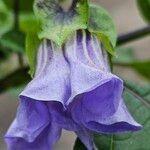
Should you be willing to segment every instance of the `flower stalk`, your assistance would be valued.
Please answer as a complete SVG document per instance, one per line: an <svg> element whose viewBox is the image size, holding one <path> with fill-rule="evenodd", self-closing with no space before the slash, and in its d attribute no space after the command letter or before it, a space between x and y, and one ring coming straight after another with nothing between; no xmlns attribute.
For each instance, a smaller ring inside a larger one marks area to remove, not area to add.
<svg viewBox="0 0 150 150"><path fill-rule="evenodd" d="M20 0L14 0L14 28L17 29L19 28L19 10Z"/></svg>
<svg viewBox="0 0 150 150"><path fill-rule="evenodd" d="M117 44L120 45L126 44L127 43L138 39L144 37L148 35L150 35L150 25L147 25L147 26L140 29L138 29L134 31L124 34L120 35L118 38Z"/></svg>

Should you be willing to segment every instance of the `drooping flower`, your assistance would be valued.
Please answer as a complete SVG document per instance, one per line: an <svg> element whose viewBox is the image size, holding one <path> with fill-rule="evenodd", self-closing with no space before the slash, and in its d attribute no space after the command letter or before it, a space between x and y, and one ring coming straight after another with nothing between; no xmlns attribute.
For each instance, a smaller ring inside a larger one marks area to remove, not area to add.
<svg viewBox="0 0 150 150"><path fill-rule="evenodd" d="M82 142L84 143L88 150L92 150L96 149L92 139L93 132L104 133L113 133L127 131L134 131L138 130L142 127L132 119L122 99L123 87L123 81L118 77L110 72L109 64L106 51L103 48L96 36L92 35L87 31L80 30L75 33L66 43L62 48L58 48L52 41L45 39L39 48L37 58L37 63L35 76L20 95L20 105L15 119L5 136L8 147L9 150L52 150L54 145L58 140L61 134L61 130L64 129L75 132Z"/></svg>

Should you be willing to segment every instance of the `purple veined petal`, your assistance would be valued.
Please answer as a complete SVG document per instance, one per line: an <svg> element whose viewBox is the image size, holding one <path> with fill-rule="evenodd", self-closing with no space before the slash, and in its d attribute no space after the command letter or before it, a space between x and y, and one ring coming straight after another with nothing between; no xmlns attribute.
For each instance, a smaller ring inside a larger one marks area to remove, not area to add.
<svg viewBox="0 0 150 150"><path fill-rule="evenodd" d="M74 112L74 110L77 111L79 116L81 117L83 117L79 115L81 112L83 107L83 109L85 109L95 117L101 118L108 117L112 115L117 111L121 96L122 92L122 88L120 88L121 86L117 81L116 79L112 77L113 78L109 80L105 83L103 83L96 87L86 92L75 97L71 105L72 105L72 111ZM76 120L80 120L79 118ZM74 115L74 113L72 114Z"/></svg>
<svg viewBox="0 0 150 150"><path fill-rule="evenodd" d="M93 118L93 122L91 119L91 121L87 121L86 125L88 129L95 130L96 132L111 133L121 132L130 131L137 131L141 129L143 127L135 121L129 113L128 110L122 100L121 101L117 111L113 116L100 120L94 120Z"/></svg>
<svg viewBox="0 0 150 150"><path fill-rule="evenodd" d="M37 65L41 65L40 64L42 65L37 67L41 69L36 70L36 74L33 80L31 81L20 95L20 98L25 97L27 97L35 100L44 101L56 101L60 102L64 106L65 101L70 97L70 84L69 77L70 73L69 66L63 54L63 50L59 48L57 48L55 44L47 40L45 40L43 44L44 46L43 45L44 50L40 49L44 53L43 55L38 54L38 60L39 60L43 63L37 63ZM43 57L44 54L44 57L44 59L40 58L41 57Z"/></svg>
<svg viewBox="0 0 150 150"><path fill-rule="evenodd" d="M108 66L109 68L108 62L105 61L104 58L105 55L103 54L107 53L106 51L102 49L102 45L101 44L97 38L96 36L92 35L87 31L86 33L84 31L84 34L86 34L86 48L88 53L89 57L91 60L95 65L95 67L106 71L109 71Z"/></svg>
<svg viewBox="0 0 150 150"><path fill-rule="evenodd" d="M42 69L42 66L44 69L44 67L43 63L45 58L44 54L46 54L44 46L44 43L42 43L39 47L37 55L37 59L38 58L40 59L36 60L37 63L36 68L35 77L38 73L39 75Z"/></svg>
<svg viewBox="0 0 150 150"><path fill-rule="evenodd" d="M30 142L29 142L22 138L10 137L6 137L5 140L7 144L8 150L53 150L53 145L57 142L60 137L60 133L61 133L60 127L55 124L51 124L50 126L47 126L35 140L36 141Z"/></svg>
<svg viewBox="0 0 150 150"><path fill-rule="evenodd" d="M74 35L65 46L64 49L57 48L52 42L45 40L43 46L44 50L39 49L38 57L44 57L46 59L38 58L39 62L37 64L37 72L34 78L20 95L20 97L25 96L35 100L46 101L56 101L61 102L64 107L69 105L71 103L75 96L92 90L105 83L110 81L110 85L114 81L119 82L116 84L120 85L118 92L118 97L122 91L122 81L117 77L113 75L105 69L102 50L99 43L93 39L96 38L91 36L91 40L97 44L92 44L92 46L88 46L87 41L87 34L82 31ZM96 57L95 62L97 59L97 54L90 58L89 51L95 53L99 52L100 60L99 62L100 66L96 66L92 61L93 57ZM45 54L40 54L40 50ZM117 105L117 101L115 104Z"/></svg>
<svg viewBox="0 0 150 150"><path fill-rule="evenodd" d="M25 99L27 100L21 100L21 103L18 109L17 115L15 119L5 136L5 140L7 144L8 148L8 150L52 150L53 145L56 143L59 138L61 134L61 127L56 124L50 121L51 116L49 114L48 109L45 102L41 102L29 100Z"/></svg>
<svg viewBox="0 0 150 150"><path fill-rule="evenodd" d="M74 99L77 96L84 93L89 92L101 86L103 86L103 84L110 84L108 93L115 95L116 98L112 99L112 101L120 99L123 89L123 84L121 79L114 75L109 72L108 68L105 67L106 63L103 57L103 51L100 47L100 43L94 44L91 46L86 45L86 40L85 41L81 43L81 39L86 39L87 33L86 35L83 31L83 34L80 30L78 37L79 35L82 36L77 38L77 42L74 42L76 38L73 37L66 45L67 48L65 50L64 55L70 66L70 75L71 95L69 99L65 105L69 105ZM94 58L90 58L89 53L89 51L95 52L96 54L91 57L96 57L95 60L96 61L98 56L96 55L101 55L99 62L98 61L99 66L97 66L91 61L95 59ZM84 52L84 56L82 53L82 60L79 56L80 55L80 51ZM119 101L115 103L117 108ZM91 38L91 40L95 39L96 38ZM98 49L96 52L94 50ZM104 89L107 90L107 88ZM116 89L116 90L113 89L117 88Z"/></svg>
<svg viewBox="0 0 150 150"><path fill-rule="evenodd" d="M50 113L52 117L52 121L56 123L64 129L72 131L78 131L79 129L78 124L76 124L74 120L73 120L70 112L69 111L69 110L64 109L63 105L61 103L57 102L48 102L48 108Z"/></svg>
<svg viewBox="0 0 150 150"><path fill-rule="evenodd" d="M78 103L76 103L74 108L72 109L73 119L77 122L84 126L86 128L93 131L101 133L112 133L128 131L136 131L141 129L141 125L136 122L131 116L128 111L124 103L123 104L123 100L120 100L120 103L118 108L116 112L111 116L105 117L101 117L101 115L95 113L94 110L95 110L93 107L93 112L89 111L85 106L86 105L82 103L83 101L82 97L80 97L78 101ZM79 116L80 113L80 118ZM92 109L92 106L91 107Z"/></svg>

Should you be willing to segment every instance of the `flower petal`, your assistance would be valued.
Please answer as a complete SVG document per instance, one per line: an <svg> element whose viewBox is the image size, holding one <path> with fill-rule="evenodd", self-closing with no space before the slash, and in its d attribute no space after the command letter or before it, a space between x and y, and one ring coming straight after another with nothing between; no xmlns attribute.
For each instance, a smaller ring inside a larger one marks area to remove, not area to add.
<svg viewBox="0 0 150 150"><path fill-rule="evenodd" d="M129 113L125 105L121 99L120 102L118 109L112 116L100 117L102 116L97 113L96 115L94 111L96 109L93 109L93 112L89 111L83 104L83 100L82 97L79 101L78 99L78 104L75 105L72 110L73 118L74 120L82 125L86 128L93 131L101 133L111 133L127 131L134 131L139 130L141 129L141 125L140 125L135 121L134 120ZM80 117L79 115L80 113Z"/></svg>
<svg viewBox="0 0 150 150"><path fill-rule="evenodd" d="M15 119L5 136L5 140L8 146L8 150L43 150L48 150L53 147L53 144L55 144L59 138L61 133L61 129L58 125L51 122L50 123L50 118L48 110L46 104L43 102L34 101L27 99L22 99L19 107L16 118Z"/></svg>
<svg viewBox="0 0 150 150"><path fill-rule="evenodd" d="M68 64L65 59L63 55L63 51L59 48L56 47L55 44L54 44L47 40L45 40L43 44L39 49L38 55L37 68L34 79L31 81L20 95L20 98L25 96L35 100L44 101L57 101L63 104L63 106L65 102L70 96L69 77L70 73Z"/></svg>
<svg viewBox="0 0 150 150"><path fill-rule="evenodd" d="M70 114L69 110L65 110L62 104L57 102L48 102L48 106L50 113L52 117L52 121L56 123L63 128L67 130L74 131L78 131L79 129L78 130L78 125L76 124L72 118L71 113Z"/></svg>
<svg viewBox="0 0 150 150"><path fill-rule="evenodd" d="M97 41L97 45L93 46L88 46L89 42L85 42L88 40L85 38L87 34L81 34L80 32L73 38L77 38L77 40L71 40L66 47L64 55L65 55L67 61L69 62L70 66L70 72L71 96L67 102L66 105L68 105L74 101L75 101L76 97L83 95L84 95L83 102L89 109L89 111L98 111L101 116L111 115L116 112L117 109L119 104L120 99L122 95L123 89L123 83L121 79L114 75L109 72L109 68L105 67L107 63L104 57L103 58L104 53L100 47L100 45ZM71 41L77 41L77 45L76 42L72 43ZM91 51L91 54L89 55L88 51ZM98 61L98 58L96 58L100 56L100 60ZM94 36L92 40L96 40ZM99 66L95 63L96 61L99 65ZM99 106L101 108L99 108L95 106ZM93 60L95 60L95 61L94 63ZM89 57L91 56L92 58Z"/></svg>
<svg viewBox="0 0 150 150"><path fill-rule="evenodd" d="M121 100L120 104L118 108L118 109L115 114L107 118L96 120L92 119L91 119L87 121L86 119L86 124L85 122L87 128L93 130L97 132L112 133L128 131L136 131L141 129L143 127L135 121L131 116L128 111L125 105L122 100ZM86 112L87 111L83 112L86 113Z"/></svg>

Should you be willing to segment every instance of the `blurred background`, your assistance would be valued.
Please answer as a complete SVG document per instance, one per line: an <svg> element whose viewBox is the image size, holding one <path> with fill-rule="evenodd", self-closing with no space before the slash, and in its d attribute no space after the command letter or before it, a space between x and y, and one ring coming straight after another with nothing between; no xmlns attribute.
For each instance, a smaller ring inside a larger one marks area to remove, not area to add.
<svg viewBox="0 0 150 150"><path fill-rule="evenodd" d="M132 31L133 31L146 25L145 23L139 14L139 12L137 8L136 1L132 0L96 0L93 2L97 3L101 5L108 10L113 18L115 24L118 32L118 34L126 33ZM21 88L19 87L18 89L12 90L7 91L0 94L0 150L6 150L6 147L3 140L3 137L5 133L13 119L14 119L18 103L17 96L18 90L19 92ZM140 39L122 46L124 48L130 48L135 49L134 52L135 57L141 60L147 59L146 60L150 59L150 36L147 36L147 37ZM142 85L149 82L148 81L148 80L141 76L135 73L134 70L130 69L126 67L119 66L115 66L114 69L115 74L125 78L125 79L129 79L138 83ZM71 150L73 146L76 137L73 133L64 131L63 136L55 148L57 150ZM18 57L14 54L13 56L9 58L9 61L1 63L0 61L0 76L12 71L16 68L18 67Z"/></svg>

